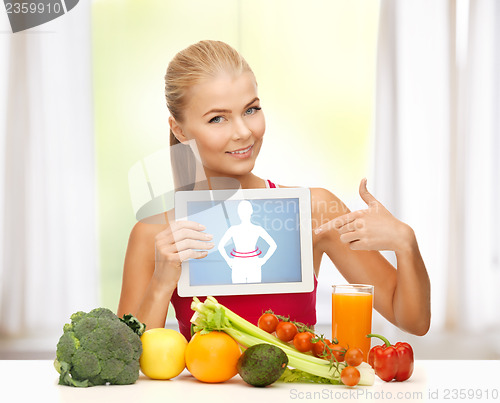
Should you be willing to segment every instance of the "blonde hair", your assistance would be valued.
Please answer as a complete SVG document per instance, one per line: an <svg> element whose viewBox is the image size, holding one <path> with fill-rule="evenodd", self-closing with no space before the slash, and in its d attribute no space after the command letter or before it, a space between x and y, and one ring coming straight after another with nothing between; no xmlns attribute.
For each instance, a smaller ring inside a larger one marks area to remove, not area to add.
<svg viewBox="0 0 500 403"><path fill-rule="evenodd" d="M176 54L169 64L165 76L165 88L166 104L171 116L178 122L183 122L183 113L189 101L187 94L189 88L206 79L215 77L221 73L240 74L248 71L253 73L247 62L234 48L223 42L219 41L205 40L192 45ZM194 188L196 164L195 156L189 146L181 144L170 129L171 162L176 190L182 188L188 190Z"/></svg>

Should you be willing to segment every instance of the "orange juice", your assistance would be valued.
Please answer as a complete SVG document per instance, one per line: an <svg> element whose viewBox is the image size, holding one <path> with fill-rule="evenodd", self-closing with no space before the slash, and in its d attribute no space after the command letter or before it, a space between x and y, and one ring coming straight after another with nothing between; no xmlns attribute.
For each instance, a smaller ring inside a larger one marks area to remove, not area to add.
<svg viewBox="0 0 500 403"><path fill-rule="evenodd" d="M365 336L371 332L373 297L372 293L364 292L347 293L339 292L332 293L332 339L336 338L341 346L346 348L351 347L356 347L361 349L364 355L364 361L367 361L367 359L371 344L371 339Z"/></svg>

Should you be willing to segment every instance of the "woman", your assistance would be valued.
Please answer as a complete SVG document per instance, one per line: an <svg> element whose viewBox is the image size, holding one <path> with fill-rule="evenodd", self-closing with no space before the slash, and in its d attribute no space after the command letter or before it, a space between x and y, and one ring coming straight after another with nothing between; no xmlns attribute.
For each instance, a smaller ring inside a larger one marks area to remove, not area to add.
<svg viewBox="0 0 500 403"><path fill-rule="evenodd" d="M376 290L374 308L393 324L412 334L424 335L430 326L430 283L413 230L390 214L368 191L364 179L360 185L360 195L367 204L367 209L351 212L333 193L321 188L310 188L313 231L313 263L316 276L314 291L310 293L233 296L218 297L218 300L250 321L255 323L263 310L271 309L280 314L290 315L292 319L313 325L316 321L316 286L322 257L326 254L349 283L373 284ZM171 115L169 119L174 180L178 189L198 189L207 183L210 187L219 177L235 180L243 188L277 187L271 181L253 175L252 170L261 147L265 130L265 122L258 95L256 79L248 64L233 48L222 42L202 41L178 53L170 63L165 77L167 106ZM175 222L171 211L165 214L165 224L159 225L138 222L131 232L125 260L122 289L118 314L132 313L150 328L164 327L169 303L173 304L181 331L189 340L190 298L179 298L176 289L181 270L181 262L187 259L203 259L214 246L211 235L206 233L200 224L188 221ZM397 259L397 270L380 254L379 250L393 250Z"/></svg>

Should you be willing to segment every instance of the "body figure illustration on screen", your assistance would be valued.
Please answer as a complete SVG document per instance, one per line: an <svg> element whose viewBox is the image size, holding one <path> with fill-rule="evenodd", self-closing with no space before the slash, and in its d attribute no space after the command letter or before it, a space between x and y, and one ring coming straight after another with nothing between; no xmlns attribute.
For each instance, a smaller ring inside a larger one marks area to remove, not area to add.
<svg viewBox="0 0 500 403"><path fill-rule="evenodd" d="M251 203L247 200L242 200L238 205L238 214L242 223L230 226L222 237L218 245L218 250L229 266L232 271L232 283L256 283L261 282L262 276L262 267L277 249L277 245L275 241L263 227L256 225L251 222L251 217L253 213L253 208ZM257 244L258 238L262 238L270 245L265 255L261 257L262 251L258 248ZM225 248L225 246L230 239L233 239L234 247L229 256Z"/></svg>

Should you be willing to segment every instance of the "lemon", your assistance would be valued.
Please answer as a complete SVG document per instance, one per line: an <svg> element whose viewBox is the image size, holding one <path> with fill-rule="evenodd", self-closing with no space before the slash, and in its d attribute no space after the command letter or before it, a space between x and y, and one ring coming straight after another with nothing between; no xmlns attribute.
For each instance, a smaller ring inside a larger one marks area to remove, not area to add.
<svg viewBox="0 0 500 403"><path fill-rule="evenodd" d="M180 333L171 329L159 328L155 328L146 331L141 337L143 349L140 359L140 367L142 372L151 379L170 379L180 374L185 369L185 350L188 343L185 337Z"/></svg>

